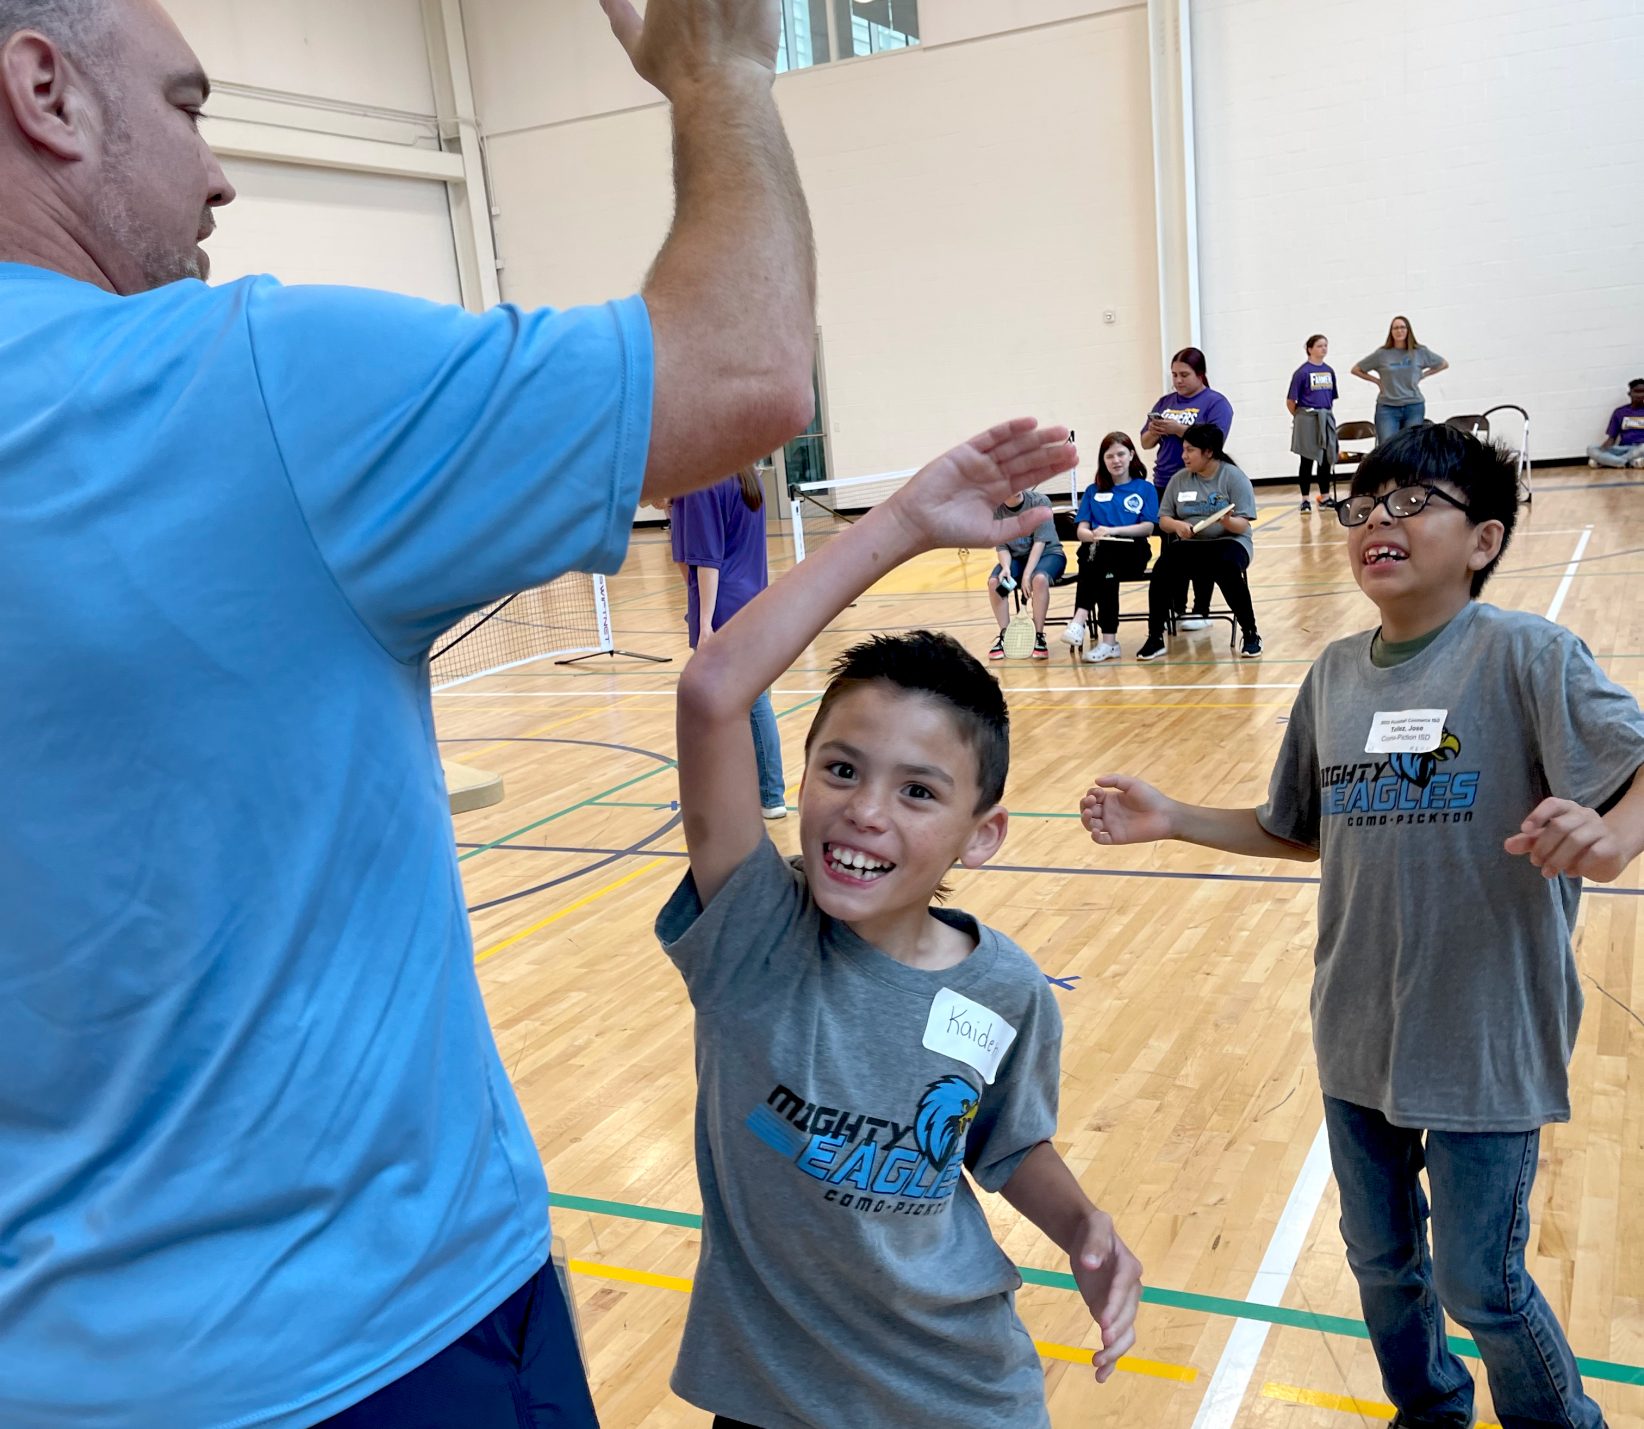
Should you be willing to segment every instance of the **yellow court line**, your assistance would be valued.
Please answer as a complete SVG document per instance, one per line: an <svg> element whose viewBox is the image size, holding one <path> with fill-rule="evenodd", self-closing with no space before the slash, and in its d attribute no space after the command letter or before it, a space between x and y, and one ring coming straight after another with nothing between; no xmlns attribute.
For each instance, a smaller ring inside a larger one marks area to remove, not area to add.
<svg viewBox="0 0 1644 1429"><path fill-rule="evenodd" d="M688 1293L694 1283L688 1278L670 1276L570 1258L567 1263L573 1273L599 1278ZM1197 1371L1190 1367L1124 1356L1115 1365L1120 1371L1190 1384L1197 1380ZM1091 1349L1035 1340L1036 1349L1042 1356L1090 1366L1094 1353Z"/></svg>
<svg viewBox="0 0 1644 1429"><path fill-rule="evenodd" d="M1280 1383L1270 1382L1263 1385L1261 1396L1287 1403L1325 1408L1379 1420L1392 1421L1397 1413L1392 1406L1373 1400L1366 1400L1316 1391ZM1478 1421L1476 1429L1500 1429L1499 1425L1486 1421Z"/></svg>
<svg viewBox="0 0 1644 1429"><path fill-rule="evenodd" d="M653 869L673 860L659 857L651 861L573 902L513 935L494 944L476 956L476 964L482 963L514 944L618 889Z"/></svg>

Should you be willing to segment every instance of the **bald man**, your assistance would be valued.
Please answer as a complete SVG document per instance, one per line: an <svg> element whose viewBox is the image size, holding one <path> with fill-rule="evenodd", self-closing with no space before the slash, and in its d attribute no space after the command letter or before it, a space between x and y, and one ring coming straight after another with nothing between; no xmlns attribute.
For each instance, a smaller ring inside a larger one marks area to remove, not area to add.
<svg viewBox="0 0 1644 1429"><path fill-rule="evenodd" d="M392 295L249 280L211 289L203 244L235 191L198 130L210 86L199 62L155 0L0 0L0 805L0 1425L191 1429L337 1424L353 1429L585 1429L595 1417L548 1246L547 1188L535 1143L499 1061L482 1005L432 729L426 658L435 635L484 602L572 570L613 571L622 561L636 504L706 484L796 434L810 419L814 276L805 206L771 95L777 40L776 0L651 0L643 22L625 0L604 0L618 41L673 106L677 219L641 294L584 310L466 313Z"/></svg>

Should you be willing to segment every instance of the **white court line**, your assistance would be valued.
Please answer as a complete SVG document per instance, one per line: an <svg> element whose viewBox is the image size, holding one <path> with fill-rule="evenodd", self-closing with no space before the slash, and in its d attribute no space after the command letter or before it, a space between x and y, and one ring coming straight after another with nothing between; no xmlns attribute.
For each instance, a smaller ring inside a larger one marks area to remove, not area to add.
<svg viewBox="0 0 1644 1429"><path fill-rule="evenodd" d="M1134 684L1097 684L1073 686L1003 686L1006 696L1054 693L1085 693L1102 694L1114 692L1283 690L1300 689L1300 682L1234 682L1213 684L1182 683ZM438 698L534 698L557 699L608 699L616 695L676 695L676 687L665 688L586 691L478 691L437 689L432 692ZM776 697L822 695L825 688L776 688L771 693Z"/></svg>
<svg viewBox="0 0 1644 1429"><path fill-rule="evenodd" d="M1330 1176L1326 1128L1322 1120L1246 1298L1253 1303L1280 1306ZM1228 1339L1191 1429L1232 1429L1252 1380L1271 1326L1264 1322L1238 1320ZM1581 527L1580 537L1545 616L1556 621L1591 537L1593 526Z"/></svg>
<svg viewBox="0 0 1644 1429"><path fill-rule="evenodd" d="M1281 1305L1330 1175L1326 1130L1322 1120L1245 1299L1253 1303L1276 1307ZM1234 1326L1191 1429L1231 1429L1246 1394L1270 1327L1265 1321L1238 1320Z"/></svg>
<svg viewBox="0 0 1644 1429"><path fill-rule="evenodd" d="M1556 621L1592 534L1593 527L1589 525L1584 528L1546 615L1546 619Z"/></svg>

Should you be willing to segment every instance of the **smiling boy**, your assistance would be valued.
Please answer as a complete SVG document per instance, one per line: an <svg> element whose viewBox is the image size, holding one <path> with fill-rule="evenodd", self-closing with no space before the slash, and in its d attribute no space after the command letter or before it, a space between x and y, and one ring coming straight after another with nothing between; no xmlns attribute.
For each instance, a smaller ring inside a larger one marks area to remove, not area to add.
<svg viewBox="0 0 1644 1429"><path fill-rule="evenodd" d="M698 1171L704 1206L702 1251L673 1388L717 1416L716 1425L784 1429L940 1424L959 1429L1047 1427L1042 1365L1012 1302L1021 1278L994 1240L965 1170L1056 1240L1102 1333L1095 1376L1105 1382L1132 1341L1141 1268L1053 1148L1059 1074L1060 1016L1043 976L1024 951L968 915L931 906L952 866L981 866L1004 841L1009 718L998 683L952 639L926 631L865 641L840 658L809 733L799 804L800 859L787 863L763 834L747 709L843 608L902 560L941 545L985 548L1031 530L1036 512L996 520L994 508L1077 460L1066 433L1024 420L997 427L926 466L900 491L779 580L700 646L679 683L678 780L691 871L657 920L657 934L683 976L696 1013Z"/></svg>
<svg viewBox="0 0 1644 1429"><path fill-rule="evenodd" d="M1100 846L1175 839L1246 855L1322 861L1312 1010L1319 1074L1346 1249L1386 1388L1406 1429L1473 1424L1473 1378L1446 1343L1443 1308L1475 1337L1502 1425L1602 1426L1562 1330L1524 1265L1541 1126L1569 1119L1568 1067L1583 1003L1572 943L1582 876L1611 882L1644 847L1644 716L1571 632L1531 614L1501 610L1476 599L1506 549L1516 518L1516 464L1501 452L1447 427L1406 430L1366 458L1338 511L1355 580L1379 610L1379 629L1332 643L1310 670L1295 701L1265 804L1257 810L1185 806L1124 775L1099 778L1080 806L1085 826ZM1421 1169L1431 1185L1431 1247Z"/></svg>

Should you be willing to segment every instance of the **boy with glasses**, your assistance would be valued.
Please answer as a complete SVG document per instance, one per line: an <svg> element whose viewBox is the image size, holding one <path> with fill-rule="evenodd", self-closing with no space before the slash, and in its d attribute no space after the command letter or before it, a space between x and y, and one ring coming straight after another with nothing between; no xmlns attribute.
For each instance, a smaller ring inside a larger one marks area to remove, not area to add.
<svg viewBox="0 0 1644 1429"><path fill-rule="evenodd" d="M1525 1268L1529 1201L1542 1125L1569 1120L1568 1065L1583 1003L1571 943L1582 877L1613 881L1644 846L1644 717L1633 697L1607 679L1584 644L1562 626L1476 600L1507 546L1516 518L1516 475L1512 458L1453 429L1429 425L1399 434L1366 459L1338 510L1356 581L1379 610L1380 629L1330 644L1310 671L1294 704L1266 803L1256 810L1184 806L1129 776L1102 776L1081 802L1082 821L1100 846L1174 839L1253 856L1322 860L1312 1015L1333 1169L1341 1191L1342 1231L1386 1389L1406 1429L1473 1424L1473 1379L1447 1344L1441 1307L1472 1334L1488 1372L1497 1419L1508 1429L1534 1425L1603 1426L1560 1326ZM1432 1242L1419 1174L1425 1164L1431 1189Z"/></svg>

